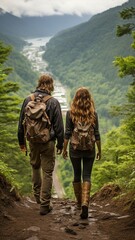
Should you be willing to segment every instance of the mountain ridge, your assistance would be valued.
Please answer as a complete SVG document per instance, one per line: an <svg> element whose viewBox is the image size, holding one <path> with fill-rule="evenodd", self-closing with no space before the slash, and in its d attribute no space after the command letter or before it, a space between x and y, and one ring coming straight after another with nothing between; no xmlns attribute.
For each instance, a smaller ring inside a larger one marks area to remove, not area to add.
<svg viewBox="0 0 135 240"><path fill-rule="evenodd" d="M82 16L72 15L67 15L69 14L63 15L46 16L40 17L32 17L26 16L18 17L11 14L7 12L3 12L3 10L1 10L0 19L0 32L1 32L8 35L13 35L21 37L29 38L34 37L51 36L64 29L69 28L75 25L77 25L88 20L91 16L92 15L86 15L88 14Z"/></svg>

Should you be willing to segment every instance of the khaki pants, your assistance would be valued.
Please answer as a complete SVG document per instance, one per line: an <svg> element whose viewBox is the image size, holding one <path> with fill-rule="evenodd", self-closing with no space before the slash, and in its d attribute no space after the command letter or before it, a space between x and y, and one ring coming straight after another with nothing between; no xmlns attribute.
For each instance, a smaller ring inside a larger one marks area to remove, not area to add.
<svg viewBox="0 0 135 240"><path fill-rule="evenodd" d="M54 168L55 162L55 145L54 141L50 141L46 143L30 143L30 162L32 166L32 171L33 175L32 179L33 183L33 188L34 196L40 198L41 204L43 206L47 206L50 204L52 185L52 176Z"/></svg>

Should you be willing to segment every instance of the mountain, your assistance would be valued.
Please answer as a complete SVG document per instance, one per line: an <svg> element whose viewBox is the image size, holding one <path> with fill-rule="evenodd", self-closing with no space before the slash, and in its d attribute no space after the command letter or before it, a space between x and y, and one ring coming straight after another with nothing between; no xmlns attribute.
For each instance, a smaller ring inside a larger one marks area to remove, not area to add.
<svg viewBox="0 0 135 240"><path fill-rule="evenodd" d="M51 36L55 35L58 32L64 29L66 29L79 24L88 20L92 16L88 15L81 16L73 15L56 15L52 16L36 17L27 17L25 16L21 17L17 17L9 13L5 12L1 10L0 13L0 32L5 34L28 38L32 37Z"/></svg>
<svg viewBox="0 0 135 240"><path fill-rule="evenodd" d="M120 38L116 37L116 26L124 23L120 18L119 12L124 8L135 6L134 0L131 0L121 6L119 6L108 10L94 16L88 21L72 28L61 32L52 38L47 44L44 58L49 62L49 68L62 83L68 86L71 90L71 98L73 95L75 89L83 85L90 88L94 97L100 116L106 119L104 123L104 128L107 128L108 120L112 122L112 118L109 114L110 106L122 103L125 99L125 94L127 90L130 80L126 78L122 79L119 78L117 72L118 68L114 67L113 62L116 56L124 56L133 54L130 46L132 39L128 36L124 36Z"/></svg>

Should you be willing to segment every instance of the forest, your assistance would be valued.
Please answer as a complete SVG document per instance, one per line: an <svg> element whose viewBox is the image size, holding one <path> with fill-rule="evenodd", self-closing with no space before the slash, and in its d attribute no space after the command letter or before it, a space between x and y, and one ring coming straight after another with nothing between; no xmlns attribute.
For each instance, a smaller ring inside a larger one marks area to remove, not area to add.
<svg viewBox="0 0 135 240"><path fill-rule="evenodd" d="M70 98L72 98L76 88L83 84L85 87L93 86L92 90L101 121L102 149L102 160L99 162L95 161L92 177L92 194L98 190L105 184L112 183L116 183L122 188L125 193L134 192L135 182L135 92L135 59L134 55L135 47L135 8L131 6L127 8L121 9L119 19L111 19L117 31L112 31L110 21L110 33L108 33L114 41L110 43L110 37L105 39L106 42L100 37L105 35L104 29L108 27L101 22L102 14L97 15L103 27L101 36L100 33L100 26L97 26L97 31L92 32L99 35L97 41L92 42L92 35L90 40L93 46L90 50L84 34L80 35L80 27L88 34L88 28L85 28L83 24L57 35L48 44L45 56L49 63L49 70L65 85L70 89ZM13 186L18 188L21 194L31 194L31 171L29 162L29 158L20 152L17 140L17 128L20 108L23 98L29 91L29 89L33 89L38 73L31 70L31 64L21 53L21 49L25 43L21 40L12 38L12 44L5 35L1 35L2 41L0 44L0 133L0 174L4 175L11 182ZM65 161L59 156L59 176L62 181L67 197L73 198L72 185L72 181L73 175L70 161ZM106 18L115 17L113 10L104 13ZM106 49L98 44L98 39L105 43ZM95 17L89 21L93 22L92 26L96 29ZM93 57L97 51L99 56L98 59ZM81 40L75 45L76 37ZM87 22L85 26L90 27L90 23ZM120 11L118 6L115 10ZM134 2L129 1L130 5ZM59 57L55 58L56 53Z"/></svg>

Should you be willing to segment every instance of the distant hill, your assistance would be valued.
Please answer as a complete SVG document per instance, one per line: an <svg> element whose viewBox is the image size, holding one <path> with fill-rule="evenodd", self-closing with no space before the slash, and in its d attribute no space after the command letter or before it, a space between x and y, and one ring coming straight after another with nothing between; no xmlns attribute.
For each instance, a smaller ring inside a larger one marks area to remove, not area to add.
<svg viewBox="0 0 135 240"><path fill-rule="evenodd" d="M47 44L46 51L43 57L49 62L49 69L59 78L62 83L66 85L72 89L71 96L73 96L74 89L75 89L83 85L84 86L90 87L95 99L97 109L102 117L110 120L111 122L111 118L109 115L110 106L118 104L124 101L126 91L129 84L130 79L122 79L118 78L117 72L117 68L113 66L113 61L115 57L120 55L124 56L129 55L133 53L130 47L132 40L129 36L124 36L120 38L116 37L116 26L119 24L123 24L123 22L120 18L119 12L123 9L131 6L135 6L135 0L130 0L129 2L117 7L108 10L102 13L96 15L91 18L88 22L84 23L62 32L53 37ZM106 121L104 124L107 129Z"/></svg>
<svg viewBox="0 0 135 240"><path fill-rule="evenodd" d="M28 38L31 37L52 36L64 29L66 29L79 24L86 21L90 19L91 15L85 15L81 17L76 15L60 15L62 16L56 15L52 16L36 17L22 17L20 18L6 12L6 14L1 8L0 13L0 32L5 34Z"/></svg>
<svg viewBox="0 0 135 240"><path fill-rule="evenodd" d="M26 57L22 55L21 51L26 42L18 37L7 35L0 33L0 41L4 43L4 44L12 47L12 51L8 59L5 64L9 67L12 67L13 69L12 73L10 74L8 78L13 81L18 83L20 87L20 89L17 93L18 95L22 97L26 97L28 93L29 93L31 89L34 89L35 85L35 81L36 81L38 77L38 73L33 71L32 68L31 64Z"/></svg>

